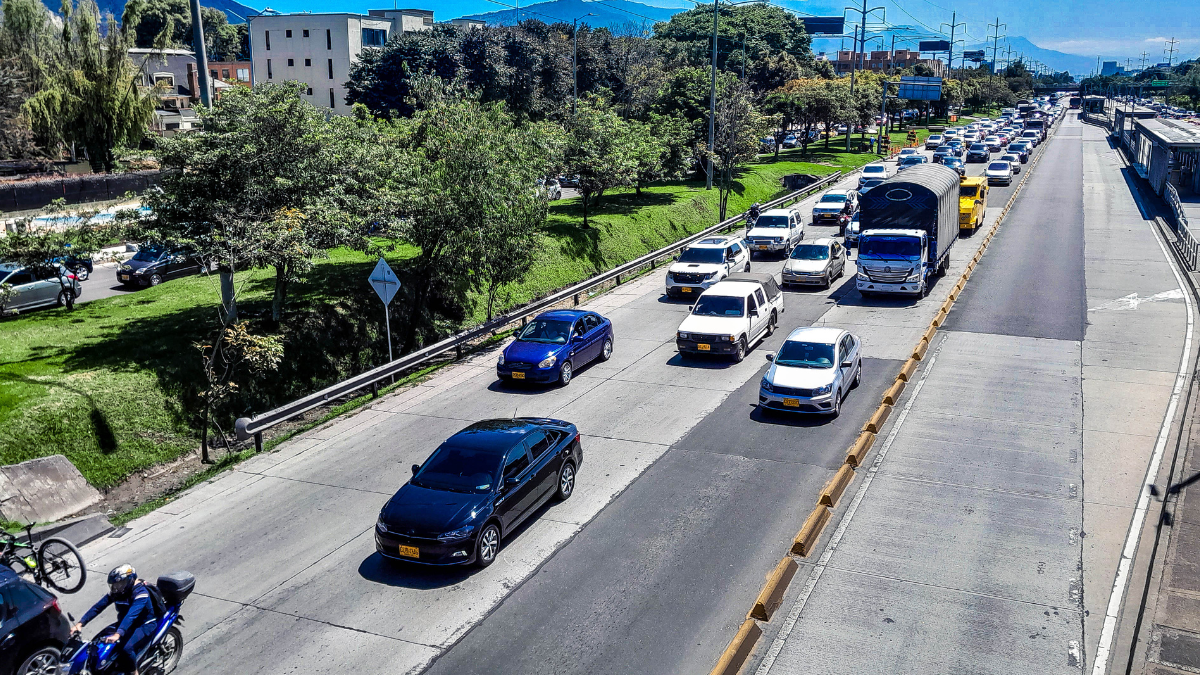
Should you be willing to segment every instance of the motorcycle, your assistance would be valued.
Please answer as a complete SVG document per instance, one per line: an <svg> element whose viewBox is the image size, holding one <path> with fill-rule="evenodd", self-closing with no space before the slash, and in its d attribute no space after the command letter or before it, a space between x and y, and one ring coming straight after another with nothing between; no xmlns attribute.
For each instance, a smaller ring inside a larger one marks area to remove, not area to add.
<svg viewBox="0 0 1200 675"><path fill-rule="evenodd" d="M139 674L144 675L166 675L176 669L182 653L183 637L178 624L183 624L183 618L180 614L181 605L195 587L195 577L187 572L177 572L158 577L157 588L165 604L165 610L158 620L154 635L137 659ZM73 633L70 640L61 652L59 672L63 675L117 675L118 644L106 642L103 638L113 633L106 629L89 641L83 642L78 632Z"/></svg>
<svg viewBox="0 0 1200 675"><path fill-rule="evenodd" d="M844 213L839 215L838 219L839 231L839 235L844 235L847 227L851 221L851 216Z"/></svg>

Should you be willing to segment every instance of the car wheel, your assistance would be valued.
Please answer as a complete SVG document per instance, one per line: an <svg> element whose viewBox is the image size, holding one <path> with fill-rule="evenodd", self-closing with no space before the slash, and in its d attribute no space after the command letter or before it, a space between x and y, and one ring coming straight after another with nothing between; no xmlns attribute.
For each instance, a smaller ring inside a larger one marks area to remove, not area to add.
<svg viewBox="0 0 1200 675"><path fill-rule="evenodd" d="M58 671L60 650L50 647L44 647L29 655L21 664L19 668L15 671L16 675L56 675Z"/></svg>
<svg viewBox="0 0 1200 675"><path fill-rule="evenodd" d="M572 367L570 361L565 361L560 370L559 384L564 387L570 383L572 376Z"/></svg>
<svg viewBox="0 0 1200 675"><path fill-rule="evenodd" d="M739 363L743 361L747 351L747 347L745 337L739 339L736 351L734 355L734 362Z"/></svg>
<svg viewBox="0 0 1200 675"><path fill-rule="evenodd" d="M159 285L162 281L162 277L157 273L151 275L149 279L149 286L155 286Z"/></svg>
<svg viewBox="0 0 1200 675"><path fill-rule="evenodd" d="M600 361L607 361L611 358L613 346L612 340L610 338L606 338L601 350L600 357Z"/></svg>
<svg viewBox="0 0 1200 675"><path fill-rule="evenodd" d="M500 532L495 523L488 523L479 534L476 545L476 563L479 567L484 568L489 566L495 561L500 545Z"/></svg>
<svg viewBox="0 0 1200 675"><path fill-rule="evenodd" d="M823 280L823 285L824 289L829 289L832 284L832 280L831 275L827 273Z"/></svg>
<svg viewBox="0 0 1200 675"><path fill-rule="evenodd" d="M766 334L769 336L773 335L777 327L778 320L777 319L777 313L773 311L770 318L768 325Z"/></svg>
<svg viewBox="0 0 1200 675"><path fill-rule="evenodd" d="M64 289L57 295L57 306L61 307L73 304L75 297L75 292L69 289Z"/></svg>
<svg viewBox="0 0 1200 675"><path fill-rule="evenodd" d="M81 281L85 281L89 278L89 273L86 267L79 266L69 270Z"/></svg>
<svg viewBox="0 0 1200 675"><path fill-rule="evenodd" d="M744 270L744 272L750 272L751 270L751 264L749 260L748 258Z"/></svg>
<svg viewBox="0 0 1200 675"><path fill-rule="evenodd" d="M574 490L576 477L575 467L572 461L567 461L563 465L559 473L556 497L558 501L564 501L572 495Z"/></svg>
<svg viewBox="0 0 1200 675"><path fill-rule="evenodd" d="M840 408L842 400L842 396L840 390L835 393L834 402L833 408L831 412L831 417L836 418L840 416Z"/></svg>
<svg viewBox="0 0 1200 675"><path fill-rule="evenodd" d="M851 389L856 388L860 385L861 379L861 359L858 363L855 376L852 382Z"/></svg>

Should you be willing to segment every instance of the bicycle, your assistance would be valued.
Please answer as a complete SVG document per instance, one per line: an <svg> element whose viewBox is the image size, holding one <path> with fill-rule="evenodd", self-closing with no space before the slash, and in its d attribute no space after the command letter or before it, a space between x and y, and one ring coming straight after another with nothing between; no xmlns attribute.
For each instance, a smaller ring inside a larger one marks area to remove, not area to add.
<svg viewBox="0 0 1200 675"><path fill-rule="evenodd" d="M16 535L8 532L0 533L0 564L7 566L22 576L30 575L35 583L48 586L62 593L75 593L82 588L86 580L86 569L81 555L76 547L67 540L53 537L47 539L35 550L33 545L32 528L32 524L26 526L26 542L19 541ZM25 556L18 553L28 551Z"/></svg>

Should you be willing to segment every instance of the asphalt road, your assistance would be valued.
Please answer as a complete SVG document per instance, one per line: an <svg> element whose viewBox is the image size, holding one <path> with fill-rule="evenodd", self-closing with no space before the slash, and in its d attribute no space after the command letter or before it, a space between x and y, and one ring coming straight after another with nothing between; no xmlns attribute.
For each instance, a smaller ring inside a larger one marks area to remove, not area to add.
<svg viewBox="0 0 1200 675"><path fill-rule="evenodd" d="M358 413L328 423L189 491L114 537L91 542L83 551L94 573L85 592L62 600L78 616L101 591L104 571L128 561L148 576L183 567L198 575L198 588L186 607L188 648L179 672L420 672L435 660L432 672L705 672L713 663L801 522L905 354L936 312L945 288L922 300L862 299L853 288L851 267L833 290L788 291L779 332L740 363L679 359L672 340L687 304L664 300L661 273L645 276L587 303L613 320L618 340L612 361L581 368L568 388L508 387L495 381L493 350L446 369L422 385L388 396ZM442 439L477 419L513 415L549 415L574 421L582 429L586 458L573 499L550 507L507 541L496 564L483 571L411 569L385 565L374 551L372 532L378 508ZM752 405L767 353L794 325L845 325L863 336L864 378L836 420L759 417ZM974 246L968 239L952 260L950 279L960 271ZM780 272L782 260L754 260L755 271ZM807 238L831 235L835 227L807 227ZM996 188L991 203L1003 203L1012 188ZM806 215L816 198L800 205Z"/></svg>

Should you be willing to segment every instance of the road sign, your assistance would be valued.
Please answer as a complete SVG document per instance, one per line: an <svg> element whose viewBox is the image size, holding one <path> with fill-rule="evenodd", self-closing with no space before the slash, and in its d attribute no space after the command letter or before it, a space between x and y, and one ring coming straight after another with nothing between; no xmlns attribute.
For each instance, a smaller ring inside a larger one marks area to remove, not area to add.
<svg viewBox="0 0 1200 675"><path fill-rule="evenodd" d="M902 76L899 85L898 97L902 99L917 100L927 100L936 101L941 99L941 78L918 77L912 76Z"/></svg>
<svg viewBox="0 0 1200 675"><path fill-rule="evenodd" d="M1150 82L1150 86L1155 87L1170 87L1170 80L1154 80Z"/></svg>
<svg viewBox="0 0 1200 675"><path fill-rule="evenodd" d="M936 40L932 41L919 41L919 52L934 52L949 51L950 45L949 41L945 40Z"/></svg>
<svg viewBox="0 0 1200 675"><path fill-rule="evenodd" d="M811 35L824 34L840 35L844 32L845 22L845 16L835 16L833 17L801 17L806 32Z"/></svg>
<svg viewBox="0 0 1200 675"><path fill-rule="evenodd" d="M394 272L382 257L381 257L369 277L369 282L385 305L385 324L388 340L389 362L393 360L392 344L390 328L390 314L389 305L400 287L400 281Z"/></svg>
<svg viewBox="0 0 1200 675"><path fill-rule="evenodd" d="M984 50L969 50L963 52L963 59L972 61L979 62L985 60L985 54Z"/></svg>

